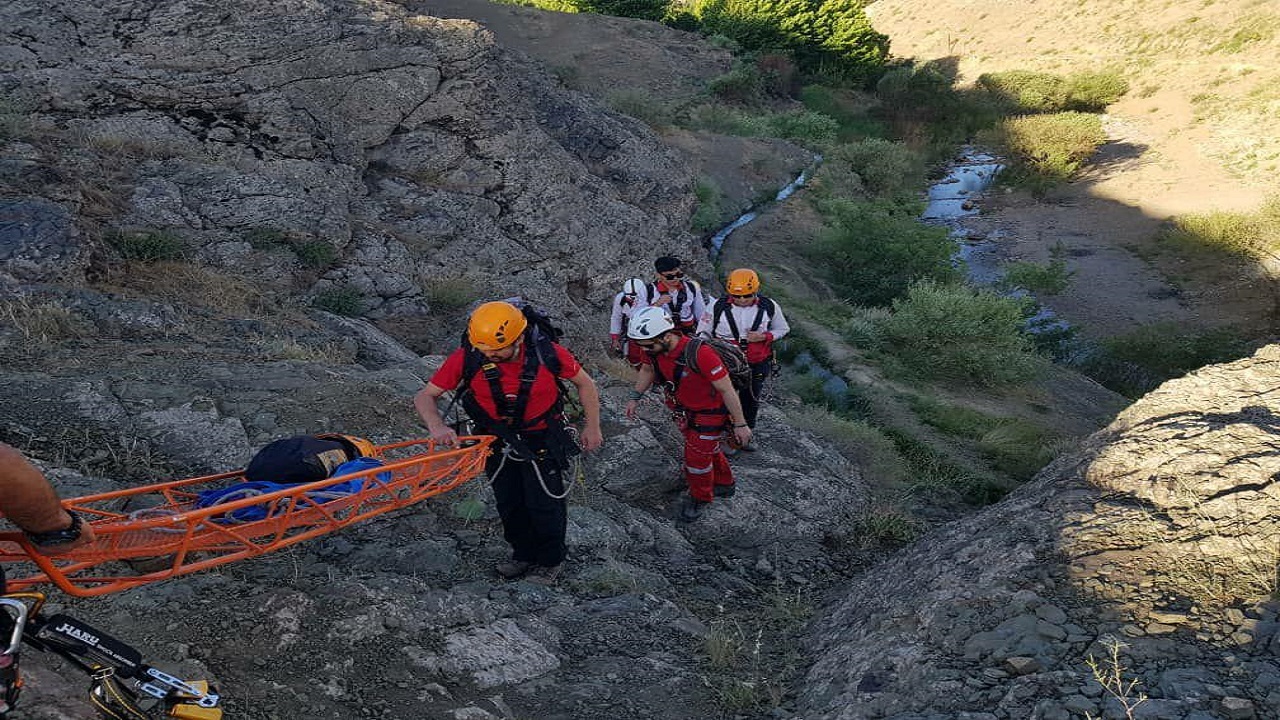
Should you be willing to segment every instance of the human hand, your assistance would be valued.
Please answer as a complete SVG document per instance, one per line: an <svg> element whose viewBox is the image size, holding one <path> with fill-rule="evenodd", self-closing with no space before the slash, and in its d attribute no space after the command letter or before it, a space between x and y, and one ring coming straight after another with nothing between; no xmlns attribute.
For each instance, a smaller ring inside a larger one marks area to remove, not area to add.
<svg viewBox="0 0 1280 720"><path fill-rule="evenodd" d="M633 420L637 418L638 400L629 400L625 406L624 413L626 417Z"/></svg>
<svg viewBox="0 0 1280 720"><path fill-rule="evenodd" d="M450 448L458 447L458 437L455 430L447 426L442 425L435 428L430 428L430 436L438 445Z"/></svg>
<svg viewBox="0 0 1280 720"><path fill-rule="evenodd" d="M665 293L658 296L658 298L650 305L657 307L661 307L666 305L672 302L672 297L668 294Z"/></svg>
<svg viewBox="0 0 1280 720"><path fill-rule="evenodd" d="M750 443L752 436L752 431L749 427L743 425L733 427L733 436L739 447L744 447Z"/></svg>
<svg viewBox="0 0 1280 720"><path fill-rule="evenodd" d="M96 535L90 525L86 522L81 524L80 536L74 541L52 545L35 545L33 546L40 554L48 556L58 556L66 554L78 548L94 543L96 540Z"/></svg>
<svg viewBox="0 0 1280 720"><path fill-rule="evenodd" d="M768 337L766 332L756 331L749 331L746 335L746 340L750 343L766 341Z"/></svg>
<svg viewBox="0 0 1280 720"><path fill-rule="evenodd" d="M582 449L585 451L593 451L601 447L603 443L602 431L598 425L594 426L586 426L580 436Z"/></svg>

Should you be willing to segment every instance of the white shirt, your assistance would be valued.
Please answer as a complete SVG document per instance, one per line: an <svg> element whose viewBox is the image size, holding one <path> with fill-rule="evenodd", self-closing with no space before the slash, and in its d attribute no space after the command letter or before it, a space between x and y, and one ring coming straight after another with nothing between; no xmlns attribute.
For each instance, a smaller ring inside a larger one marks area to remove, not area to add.
<svg viewBox="0 0 1280 720"><path fill-rule="evenodd" d="M646 306L644 297L634 296L630 298L631 304L623 303L626 298L625 293L618 292L613 299L609 333L613 335L624 336L625 325L629 322L634 313Z"/></svg>
<svg viewBox="0 0 1280 720"><path fill-rule="evenodd" d="M714 336L731 340L735 340L729 321L731 314L738 330L740 339L745 339L759 312L759 297L756 302L744 307L737 306L727 299L728 309L721 314L715 328L711 327L714 310L709 308L705 317L699 324L698 334L710 334L714 330ZM789 326L778 303L773 300L773 314L765 313L757 331L771 333L775 341L789 333Z"/></svg>
<svg viewBox="0 0 1280 720"><path fill-rule="evenodd" d="M682 295L684 300L679 309L679 317L672 313L673 320L679 325L698 325L710 309L705 295L700 285L686 277L683 282L681 287L672 298L671 302L661 306L667 308L668 312L672 312L678 295ZM651 283L648 288L653 294L653 303L645 303L654 305L663 293L658 290L657 283Z"/></svg>

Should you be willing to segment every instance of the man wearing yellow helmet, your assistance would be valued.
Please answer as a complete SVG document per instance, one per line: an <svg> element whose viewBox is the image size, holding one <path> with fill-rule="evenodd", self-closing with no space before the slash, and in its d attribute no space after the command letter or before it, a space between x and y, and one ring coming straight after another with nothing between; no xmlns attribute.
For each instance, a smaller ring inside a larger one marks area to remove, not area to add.
<svg viewBox="0 0 1280 720"><path fill-rule="evenodd" d="M438 410L437 399L445 392L457 388L464 408L480 432L500 438L486 466L512 557L495 568L506 579L526 578L541 584L553 584L562 570L566 552L565 539L567 516L565 471L580 448L566 429L561 378L576 386L586 420L581 435L581 449L591 451L602 445L598 390L576 358L529 317L536 317L508 302L492 302L481 305L471 316L464 346L454 351L413 400L433 439L449 447L459 439Z"/></svg>
<svg viewBox="0 0 1280 720"><path fill-rule="evenodd" d="M751 392L740 393L747 424L755 429L764 384L772 372L773 358L772 343L789 332L789 326L777 302L759 293L761 283L757 273L750 269L742 268L731 271L725 284L727 297L716 300L708 316L699 327L699 334L711 334L737 343L742 349L752 370ZM752 445L744 445L743 450L755 450Z"/></svg>

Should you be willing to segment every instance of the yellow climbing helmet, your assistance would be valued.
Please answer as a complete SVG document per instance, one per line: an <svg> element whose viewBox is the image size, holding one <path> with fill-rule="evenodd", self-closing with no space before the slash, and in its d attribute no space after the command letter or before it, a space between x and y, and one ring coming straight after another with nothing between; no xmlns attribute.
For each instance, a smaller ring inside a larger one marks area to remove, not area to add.
<svg viewBox="0 0 1280 720"><path fill-rule="evenodd" d="M751 295L755 293L759 290L760 284L759 278L756 272L750 269L741 268L734 270L730 273L726 282L726 289L728 294L733 295Z"/></svg>
<svg viewBox="0 0 1280 720"><path fill-rule="evenodd" d="M348 449L351 459L359 457L371 457L375 455L375 447L373 443L366 439L354 436L338 433L325 433L314 436L319 439L333 440L342 444Z"/></svg>
<svg viewBox="0 0 1280 720"><path fill-rule="evenodd" d="M486 303L478 307L471 315L468 328L468 338L472 346L483 351L497 350L510 346L519 339L527 326L528 322L523 312L512 304L500 301Z"/></svg>

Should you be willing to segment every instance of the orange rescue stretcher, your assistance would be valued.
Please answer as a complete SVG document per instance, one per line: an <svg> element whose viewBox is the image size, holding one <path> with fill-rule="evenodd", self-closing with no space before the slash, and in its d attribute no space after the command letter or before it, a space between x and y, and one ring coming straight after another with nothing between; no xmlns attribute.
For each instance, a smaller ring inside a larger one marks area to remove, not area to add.
<svg viewBox="0 0 1280 720"><path fill-rule="evenodd" d="M244 558L262 555L446 492L478 476L495 440L492 436L464 436L457 448L437 448L432 440L413 440L376 447L375 456L386 464L371 469L198 508L199 491L222 488L245 480L240 471L138 487L66 500L63 507L80 514L93 528L97 541L63 556L49 557L36 552L21 532L0 532L0 562L6 564L10 592L49 582L71 595L83 597L103 595L212 568ZM260 508L253 513L265 517L247 522L227 521L232 514L245 508ZM363 480L363 490L347 494L332 493L333 486L345 486L353 480Z"/></svg>

